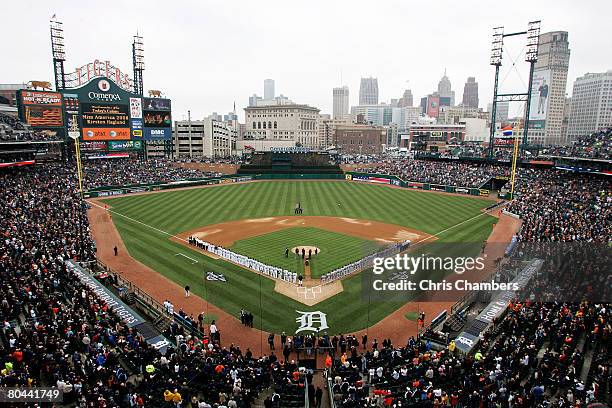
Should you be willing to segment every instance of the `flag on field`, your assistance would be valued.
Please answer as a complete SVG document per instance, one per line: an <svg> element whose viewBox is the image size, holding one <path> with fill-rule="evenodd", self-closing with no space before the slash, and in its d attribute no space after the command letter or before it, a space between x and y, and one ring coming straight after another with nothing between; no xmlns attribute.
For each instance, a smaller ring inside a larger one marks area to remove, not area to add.
<svg viewBox="0 0 612 408"><path fill-rule="evenodd" d="M513 130L512 126L509 125L502 128L503 135L506 136L512 136L513 134Z"/></svg>

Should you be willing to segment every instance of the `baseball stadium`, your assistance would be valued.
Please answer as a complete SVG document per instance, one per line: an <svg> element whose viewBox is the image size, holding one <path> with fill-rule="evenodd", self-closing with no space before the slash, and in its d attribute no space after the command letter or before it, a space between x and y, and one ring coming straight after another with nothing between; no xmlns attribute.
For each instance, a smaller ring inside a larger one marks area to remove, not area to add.
<svg viewBox="0 0 612 408"><path fill-rule="evenodd" d="M236 147L228 155L181 156L179 122L173 116L172 100L159 90L143 90L143 37L132 39L132 73L99 59L66 73L63 24L55 18L50 22L54 81L30 81L13 91L16 104L0 111L0 280L2 329L0 335L0 402L17 406L246 408L251 407L605 407L610 401L611 322L610 246L612 234L612 127L598 129L565 146L528 144L529 106L519 124L494 135L477 146L450 135L410 134L408 155L395 148L364 154L339 145L270 144L241 134L235 123Z"/></svg>

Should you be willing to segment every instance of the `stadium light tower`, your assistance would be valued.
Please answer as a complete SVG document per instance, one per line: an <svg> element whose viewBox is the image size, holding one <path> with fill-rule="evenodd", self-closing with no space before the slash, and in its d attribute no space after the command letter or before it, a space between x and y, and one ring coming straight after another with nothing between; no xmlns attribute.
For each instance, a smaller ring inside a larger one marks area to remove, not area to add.
<svg viewBox="0 0 612 408"><path fill-rule="evenodd" d="M540 20L528 22L527 39L527 48L525 57L525 61L530 64L530 68L526 106L524 125L524 132L521 151L522 155L527 143L527 139L529 127L529 115L531 103L531 98L535 65L538 59L538 53L540 29Z"/></svg>
<svg viewBox="0 0 612 408"><path fill-rule="evenodd" d="M143 37L137 34L134 38L132 47L133 55L134 88L135 94L143 95L143 72L145 68L144 58L144 54Z"/></svg>
<svg viewBox="0 0 612 408"><path fill-rule="evenodd" d="M489 150L488 154L489 158L493 158L497 102L514 102L519 101L526 102L526 108L524 116L524 123L523 140L521 144L521 156L523 156L527 143L527 138L529 123L529 117L530 97L532 89L533 75L537 58L540 28L540 20L528 22L528 31L505 33L503 27L496 27L493 31L492 47L491 52L490 65L495 66L494 94L493 99L489 143ZM499 81L499 69L502 64L502 60L504 41L506 37L520 36L527 35L527 43L525 61L530 63L530 71L528 88L526 93L514 93L498 94Z"/></svg>
<svg viewBox="0 0 612 408"><path fill-rule="evenodd" d="M64 71L65 51L63 28L63 23L57 20L55 14L50 21L50 30L53 62L55 79L55 84L56 90L63 89L65 88L65 75Z"/></svg>
<svg viewBox="0 0 612 408"><path fill-rule="evenodd" d="M495 66L494 95L491 115L490 134L494 136L496 119L497 102L497 96L500 67L502 63L503 49L503 37L504 27L495 27L493 30L491 54L490 61L490 65ZM489 157L492 157L493 151L493 141L490 139L489 150Z"/></svg>

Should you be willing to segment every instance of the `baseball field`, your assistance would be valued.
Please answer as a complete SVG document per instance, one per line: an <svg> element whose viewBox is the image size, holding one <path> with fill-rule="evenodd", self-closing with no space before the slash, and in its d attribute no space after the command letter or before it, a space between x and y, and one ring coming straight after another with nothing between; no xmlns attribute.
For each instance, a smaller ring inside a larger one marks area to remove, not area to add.
<svg viewBox="0 0 612 408"><path fill-rule="evenodd" d="M350 333L373 325L402 306L403 302L367 302L362 299L360 275L356 275L343 279L338 293L310 306L274 289L278 282L189 246L184 240L194 235L265 263L304 274L303 261L292 253L286 257L286 250L302 245L318 248L320 252L312 259L310 271L312 279L398 241L474 242L478 245L487 239L497 218L482 213L493 201L472 197L422 192L356 182L334 181L262 181L120 197L100 200L111 211L112 219L130 256L181 286L189 285L193 293L237 318L242 307L254 314L256 327L265 331L295 333L297 326L298 311L319 311L326 314L330 333ZM226 281L208 281L204 278L208 271L223 276ZM304 210L302 215L294 215L294 209L298 201Z"/></svg>

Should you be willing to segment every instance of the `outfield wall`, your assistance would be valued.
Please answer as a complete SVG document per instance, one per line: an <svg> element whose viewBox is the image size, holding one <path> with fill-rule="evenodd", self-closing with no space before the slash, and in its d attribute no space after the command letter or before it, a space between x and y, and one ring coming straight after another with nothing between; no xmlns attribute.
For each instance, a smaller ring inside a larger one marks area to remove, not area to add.
<svg viewBox="0 0 612 408"><path fill-rule="evenodd" d="M191 179L165 183L159 182L155 183L121 186L106 186L87 191L83 193L84 198L89 198L104 197L128 194L133 193L158 191L204 185L227 184L249 181L255 179L251 176L246 176L229 175L211 178Z"/></svg>
<svg viewBox="0 0 612 408"><path fill-rule="evenodd" d="M347 172L345 175L346 180L365 182L380 184L385 184L408 188L414 189L462 194L476 196L488 196L491 190L483 189L449 185L445 185L412 181L405 181L395 176L382 174L370 173Z"/></svg>
<svg viewBox="0 0 612 408"><path fill-rule="evenodd" d="M348 172L344 174L301 174L289 173L242 175L225 175L217 177L207 178L189 179L166 183L162 182L121 186L103 186L84 192L84 198L106 197L133 193L157 191L204 185L227 184L256 180L342 180L380 184L384 184L413 189L470 195L475 196L489 196L490 190L484 189L410 181L405 181L392 175L370 173Z"/></svg>

